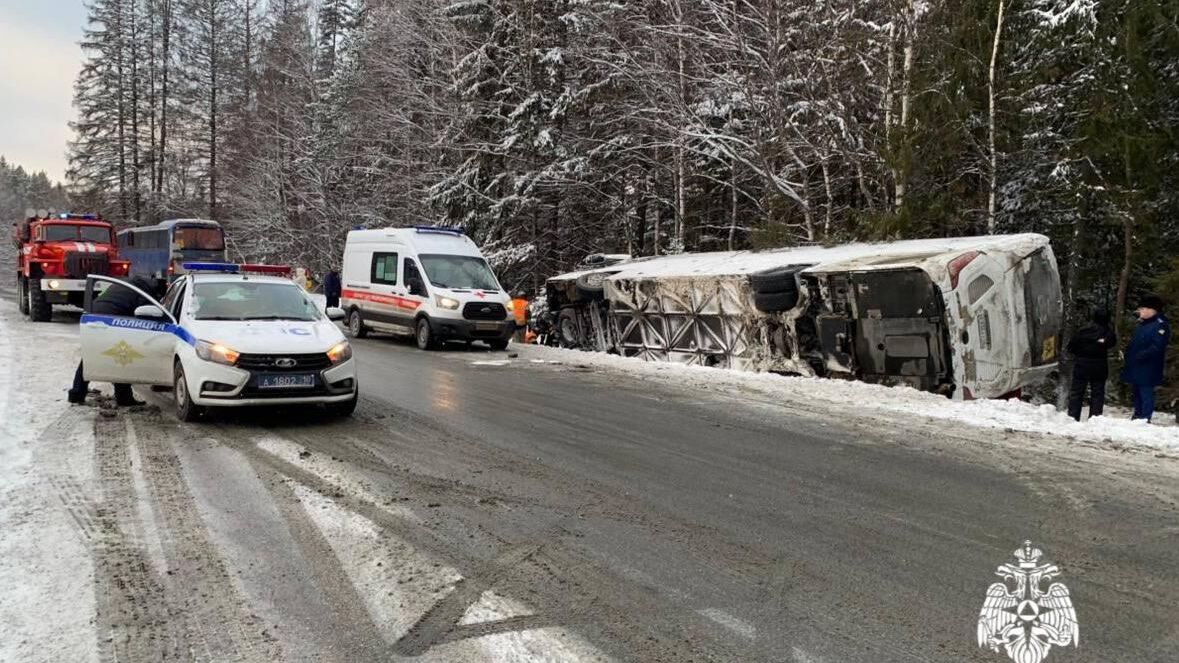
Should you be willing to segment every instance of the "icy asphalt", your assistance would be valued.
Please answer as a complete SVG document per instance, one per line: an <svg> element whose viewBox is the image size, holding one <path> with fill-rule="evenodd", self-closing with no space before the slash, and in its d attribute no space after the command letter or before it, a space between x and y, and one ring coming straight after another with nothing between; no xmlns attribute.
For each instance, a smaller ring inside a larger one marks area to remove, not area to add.
<svg viewBox="0 0 1179 663"><path fill-rule="evenodd" d="M1042 548L1072 592L1080 623L1080 647L1052 651L1048 661L1174 661L1179 642L1179 460L1160 453L961 426L929 419L857 413L856 404L814 406L740 390L706 390L582 362L576 356L523 347L516 356L479 350L426 353L386 337L355 342L364 395L355 418L334 422L312 411L238 414L191 426L176 422L165 394L144 393L148 407L117 411L104 396L85 407L69 407L63 396L76 359L76 313L40 326L21 321L7 289L0 291L0 397L3 401L0 468L0 660L27 661L332 661L1004 661L1007 657L976 647L977 614L995 570L1025 538Z"/></svg>

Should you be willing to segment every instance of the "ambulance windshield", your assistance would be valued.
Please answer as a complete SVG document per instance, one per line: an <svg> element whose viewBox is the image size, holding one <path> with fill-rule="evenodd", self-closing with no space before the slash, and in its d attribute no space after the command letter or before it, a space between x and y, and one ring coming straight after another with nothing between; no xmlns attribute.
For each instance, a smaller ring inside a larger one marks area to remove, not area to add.
<svg viewBox="0 0 1179 663"><path fill-rule="evenodd" d="M430 283L437 287L452 289L472 289L498 291L499 285L487 264L482 258L469 256L441 255L421 255L420 259Z"/></svg>
<svg viewBox="0 0 1179 663"><path fill-rule="evenodd" d="M262 320L286 320L313 321L321 318L318 307L293 284L241 281L196 283L190 309L197 320L234 320L239 321Z"/></svg>

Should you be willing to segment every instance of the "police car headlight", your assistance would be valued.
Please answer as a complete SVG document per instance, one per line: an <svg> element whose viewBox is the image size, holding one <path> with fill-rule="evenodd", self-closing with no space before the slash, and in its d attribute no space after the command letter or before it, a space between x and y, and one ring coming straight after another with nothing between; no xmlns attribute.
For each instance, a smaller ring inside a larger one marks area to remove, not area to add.
<svg viewBox="0 0 1179 663"><path fill-rule="evenodd" d="M333 364L338 364L352 358L352 348L348 342L344 341L332 347L327 352L328 357Z"/></svg>
<svg viewBox="0 0 1179 663"><path fill-rule="evenodd" d="M221 344L200 340L196 343L195 349L197 356L203 360L226 365L231 366L235 365L239 357L240 353Z"/></svg>
<svg viewBox="0 0 1179 663"><path fill-rule="evenodd" d="M436 303L441 308L451 310L455 310L459 308L460 304L458 300L448 297L440 296L436 296Z"/></svg>

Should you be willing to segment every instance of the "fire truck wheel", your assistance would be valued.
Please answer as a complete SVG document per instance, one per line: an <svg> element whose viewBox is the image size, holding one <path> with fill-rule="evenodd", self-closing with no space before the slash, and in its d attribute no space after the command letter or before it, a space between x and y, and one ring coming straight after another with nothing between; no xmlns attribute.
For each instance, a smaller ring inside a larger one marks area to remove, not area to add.
<svg viewBox="0 0 1179 663"><path fill-rule="evenodd" d="M368 330L365 326L359 309L353 309L350 314L348 320L348 326L350 334L356 338L366 338Z"/></svg>
<svg viewBox="0 0 1179 663"><path fill-rule="evenodd" d="M18 277L18 306L19 310L22 315L28 315L29 311L29 303L26 280L22 277Z"/></svg>
<svg viewBox="0 0 1179 663"><path fill-rule="evenodd" d="M204 408L193 403L182 366L178 360L175 365L174 376L174 399L176 407L177 417L183 422L193 422L198 420L204 415Z"/></svg>
<svg viewBox="0 0 1179 663"><path fill-rule="evenodd" d="M26 286L29 314L31 320L35 322L47 322L51 320L52 316L52 306L47 300L41 288L40 279L36 278L27 279Z"/></svg>

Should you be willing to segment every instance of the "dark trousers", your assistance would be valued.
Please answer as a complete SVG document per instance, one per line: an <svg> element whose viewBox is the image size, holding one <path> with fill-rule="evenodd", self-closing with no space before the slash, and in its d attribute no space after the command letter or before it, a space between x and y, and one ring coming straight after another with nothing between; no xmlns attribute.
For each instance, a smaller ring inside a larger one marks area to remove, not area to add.
<svg viewBox="0 0 1179 663"><path fill-rule="evenodd" d="M326 295L326 308L338 307L340 299L338 295Z"/></svg>
<svg viewBox="0 0 1179 663"><path fill-rule="evenodd" d="M1133 408L1132 419L1144 419L1149 422L1153 415L1155 402L1154 385L1129 384L1132 396Z"/></svg>
<svg viewBox="0 0 1179 663"><path fill-rule="evenodd" d="M1080 421L1082 408L1086 390L1089 391L1090 400L1089 417L1101 416L1104 408L1106 376L1093 376L1081 371L1075 371L1070 386L1068 404L1068 414L1075 420Z"/></svg>
<svg viewBox="0 0 1179 663"><path fill-rule="evenodd" d="M79 403L84 402L89 390L89 384L84 378L83 367L83 363L80 361L75 374L73 384L68 393L70 401ZM121 404L128 404L134 402L134 396L130 385L115 383L114 388L116 403Z"/></svg>

